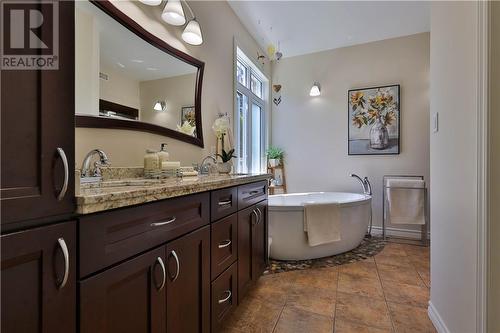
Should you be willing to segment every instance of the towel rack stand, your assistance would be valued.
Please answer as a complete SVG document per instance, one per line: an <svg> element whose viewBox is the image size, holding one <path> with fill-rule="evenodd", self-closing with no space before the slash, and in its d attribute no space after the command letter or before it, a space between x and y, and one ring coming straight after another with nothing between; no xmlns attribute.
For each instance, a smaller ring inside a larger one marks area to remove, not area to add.
<svg viewBox="0 0 500 333"><path fill-rule="evenodd" d="M387 216L386 205L387 197L386 193L387 189L387 180L392 179L412 179L425 180L424 176L414 175L384 175L383 178L383 213L382 226L382 235L384 240L387 239L386 232L386 222ZM427 187L425 184L423 188L405 187L399 187L397 188L405 189L420 190L424 191L424 211L425 223L421 226L421 230L420 245L424 246L428 246L428 226L429 222L428 201L428 192ZM390 237L399 240L405 241L414 240L408 238L392 236Z"/></svg>

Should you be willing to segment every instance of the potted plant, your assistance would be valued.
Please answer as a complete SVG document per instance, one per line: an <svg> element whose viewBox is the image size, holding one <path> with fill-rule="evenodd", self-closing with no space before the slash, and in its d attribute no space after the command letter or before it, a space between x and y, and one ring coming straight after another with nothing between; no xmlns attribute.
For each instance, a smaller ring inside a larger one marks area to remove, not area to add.
<svg viewBox="0 0 500 333"><path fill-rule="evenodd" d="M266 152L270 167L276 167L280 165L284 155L284 151L280 148L271 146Z"/></svg>
<svg viewBox="0 0 500 333"><path fill-rule="evenodd" d="M232 166L232 158L238 157L234 155L234 149L232 149L227 152L223 149L222 148L221 154L217 154L217 156L221 158L222 162L223 163L218 163L217 166L219 173L223 173L227 174L231 172Z"/></svg>

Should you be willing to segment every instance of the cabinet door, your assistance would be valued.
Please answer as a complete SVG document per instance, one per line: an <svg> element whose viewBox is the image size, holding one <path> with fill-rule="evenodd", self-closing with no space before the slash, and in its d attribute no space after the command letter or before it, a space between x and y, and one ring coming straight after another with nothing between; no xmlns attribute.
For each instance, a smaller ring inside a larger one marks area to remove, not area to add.
<svg viewBox="0 0 500 333"><path fill-rule="evenodd" d="M240 302L249 290L255 275L254 271L256 266L253 255L254 249L254 240L255 234L254 229L258 219L258 214L255 206L251 206L239 212L238 213L238 302Z"/></svg>
<svg viewBox="0 0 500 333"><path fill-rule="evenodd" d="M19 222L35 219L53 216L67 216L75 211L74 199L74 1L58 1L58 24L59 70L1 70L1 202L2 206L1 219L2 231L19 229ZM41 0L39 8L45 18L52 14L52 7L48 4L41 5ZM66 183L65 195L60 195ZM45 24L41 29L43 34Z"/></svg>
<svg viewBox="0 0 500 333"><path fill-rule="evenodd" d="M167 244L167 333L185 333L210 332L210 227L207 226Z"/></svg>
<svg viewBox="0 0 500 333"><path fill-rule="evenodd" d="M256 205L256 208L258 215L257 223L254 225L253 232L254 233L252 238L253 242L253 250L252 254L254 267L253 270L254 275L252 277L253 280L257 280L263 273L266 267L267 261L268 240L267 242L268 234L268 229L267 224L268 219L267 200L265 200Z"/></svg>
<svg viewBox="0 0 500 333"><path fill-rule="evenodd" d="M80 282L80 333L112 332L129 333L164 333L166 329L166 284L165 247L162 246L121 264Z"/></svg>
<svg viewBox="0 0 500 333"><path fill-rule="evenodd" d="M261 276L265 269L267 261L267 199L254 206L251 206L243 210L238 213L238 300L241 301L253 283Z"/></svg>
<svg viewBox="0 0 500 333"><path fill-rule="evenodd" d="M29 333L42 332L67 333L76 331L76 229L74 221L63 223L6 235L1 237L1 249L2 253L1 262L1 332L5 333L16 332L24 332Z"/></svg>

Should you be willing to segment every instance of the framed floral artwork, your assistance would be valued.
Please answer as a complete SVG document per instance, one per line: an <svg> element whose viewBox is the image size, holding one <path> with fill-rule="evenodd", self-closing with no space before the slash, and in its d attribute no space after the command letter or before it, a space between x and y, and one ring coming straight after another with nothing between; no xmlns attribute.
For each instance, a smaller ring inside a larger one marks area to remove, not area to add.
<svg viewBox="0 0 500 333"><path fill-rule="evenodd" d="M390 85L370 88L354 89L348 91L348 155L394 155L400 153L400 121L401 117L400 102L400 85Z"/></svg>

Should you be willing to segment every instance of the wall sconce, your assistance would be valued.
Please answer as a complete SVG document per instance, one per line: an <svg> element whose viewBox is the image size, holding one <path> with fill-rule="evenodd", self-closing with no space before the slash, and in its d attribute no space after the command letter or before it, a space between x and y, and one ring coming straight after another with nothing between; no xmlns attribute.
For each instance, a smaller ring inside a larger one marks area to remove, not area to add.
<svg viewBox="0 0 500 333"><path fill-rule="evenodd" d="M315 82L311 88L310 91L309 95L313 97L322 95L321 94L321 90L320 85L318 82Z"/></svg>
<svg viewBox="0 0 500 333"><path fill-rule="evenodd" d="M153 110L159 112L163 112L167 111L166 102L167 101L156 101L153 107Z"/></svg>
<svg viewBox="0 0 500 333"><path fill-rule="evenodd" d="M161 16L162 20L171 25L178 26L182 26L187 22L181 0L168 0L162 12ZM184 4L189 11L191 18L185 27L181 36L185 42L191 45L201 45L203 41L202 33L200 25L196 19L194 13L188 3L184 0ZM161 0L139 0L144 4L154 6L161 4Z"/></svg>

